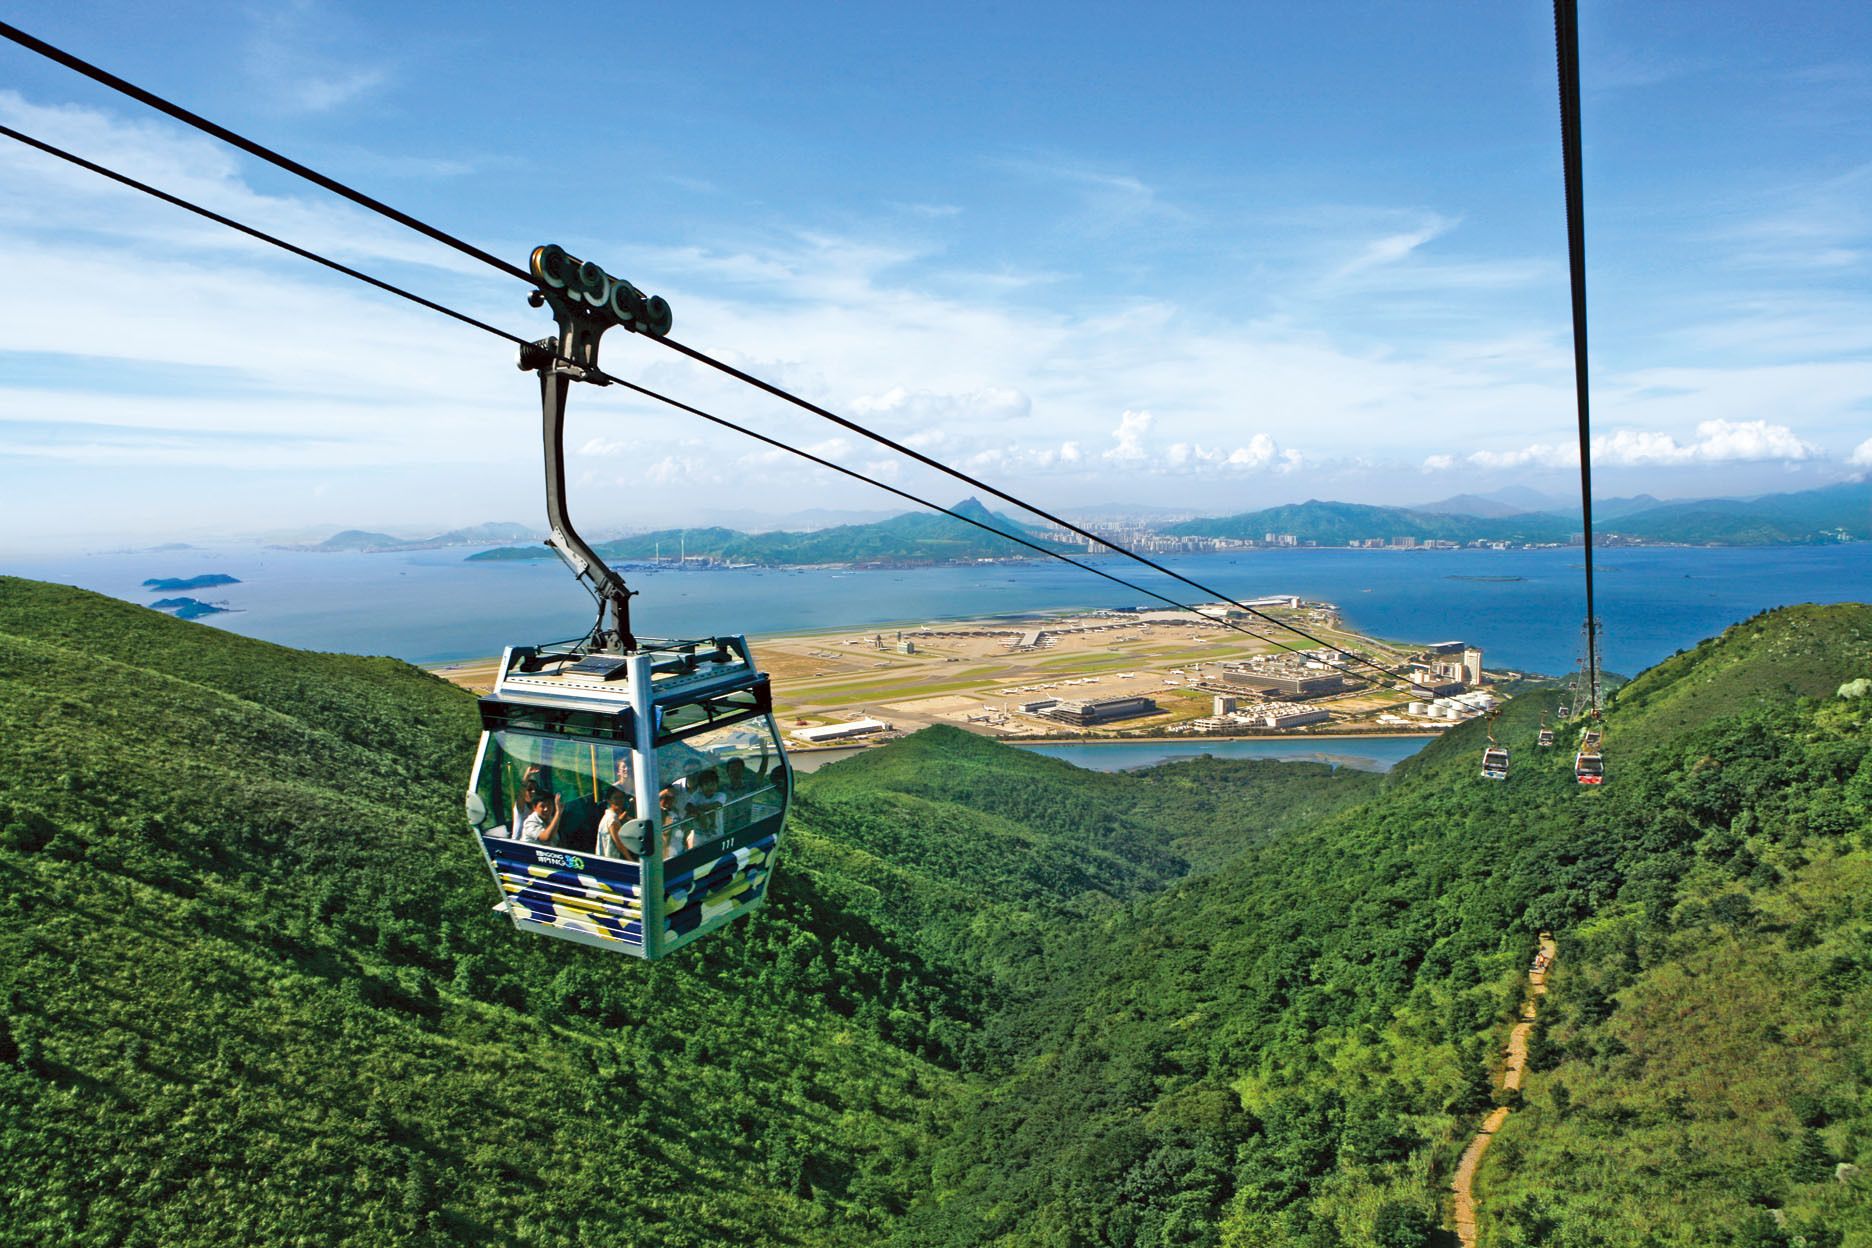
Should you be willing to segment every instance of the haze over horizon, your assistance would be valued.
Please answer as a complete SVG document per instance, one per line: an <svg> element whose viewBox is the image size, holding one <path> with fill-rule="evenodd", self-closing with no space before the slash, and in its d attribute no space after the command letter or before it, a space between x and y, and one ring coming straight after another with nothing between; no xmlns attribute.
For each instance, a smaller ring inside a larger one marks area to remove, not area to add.
<svg viewBox="0 0 1872 1248"><path fill-rule="evenodd" d="M670 299L679 337L1015 491L1062 510L1122 503L1221 514L1313 498L1410 505L1518 484L1565 497L1576 479L1552 33L1545 10L1357 8L1334 16L1272 8L1221 25L1203 10L1031 9L925 16L877 6L814 14L732 5L700 31L675 12L580 15L577 97L552 30L494 7L297 5L266 12L205 4L160 13L112 2L80 14L29 2L10 19L55 43L514 260L550 239ZM428 530L540 517L537 389L501 344L9 144L0 148L0 257L13 278L0 305L0 525L55 545L343 526ZM1735 3L1686 11L1589 5L1581 23L1597 492L1670 498L1748 495L1815 487L1872 469L1872 298L1868 294L1872 11L1840 4L1772 15ZM516 283L336 201L9 45L0 120L525 334L550 332ZM590 528L660 528L729 512L896 511L895 501L617 393L584 388L573 399L569 448L579 522ZM616 332L602 356L608 368L947 503L970 492Z"/></svg>

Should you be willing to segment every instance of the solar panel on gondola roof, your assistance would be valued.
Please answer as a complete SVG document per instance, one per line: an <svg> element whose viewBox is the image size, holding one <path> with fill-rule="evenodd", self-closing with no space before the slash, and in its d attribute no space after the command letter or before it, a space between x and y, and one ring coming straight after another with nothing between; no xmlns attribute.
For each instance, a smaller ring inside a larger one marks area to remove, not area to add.
<svg viewBox="0 0 1872 1248"><path fill-rule="evenodd" d="M567 670L571 674L595 676L605 680L613 679L628 667L628 659L622 656L603 654L594 654L586 656Z"/></svg>

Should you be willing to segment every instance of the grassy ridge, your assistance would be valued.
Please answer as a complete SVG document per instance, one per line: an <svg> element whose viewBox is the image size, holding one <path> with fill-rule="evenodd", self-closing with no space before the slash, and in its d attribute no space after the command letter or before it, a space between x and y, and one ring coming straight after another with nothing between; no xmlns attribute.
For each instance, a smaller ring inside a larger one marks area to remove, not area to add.
<svg viewBox="0 0 1872 1248"><path fill-rule="evenodd" d="M1066 821L1031 826L977 791L981 807L835 779L805 785L772 905L754 922L653 967L517 935L489 914L490 888L458 813L476 725L472 698L400 662L301 653L191 625L80 591L0 579L0 1093L0 1223L9 1239L78 1243L306 1242L872 1242L926 1190L934 1143L950 1137L970 1067L1000 1059L981 1045L982 1024L999 1002L1026 994L1033 944L1057 940L1080 908L1110 909L1186 870L1162 831L1177 803L1139 814L1119 783ZM1012 750L994 751L1001 790L1071 769Z"/></svg>
<svg viewBox="0 0 1872 1248"><path fill-rule="evenodd" d="M757 918L654 967L516 934L489 914L489 885L458 808L475 729L472 698L398 662L289 652L69 589L0 578L0 1228L22 1242L604 1243L1427 1245L1454 1157L1490 1098L1490 1068L1538 930L1559 932L1563 953L1528 1099L1480 1176L1490 1244L1845 1244L1872 1233L1865 1188L1815 1177L1841 1163L1872 1165L1872 1054L1866 1051L1872 750L1866 703L1832 696L1839 682L1872 672L1872 609L1839 606L1774 612L1676 658L1621 690L1608 714L1610 784L1598 792L1572 784L1569 753L1531 748L1537 718L1559 695L1534 691L1512 703L1495 731L1517 751L1507 786L1477 780L1482 725L1460 727L1386 778L1310 765L1193 760L1130 776L1091 773L951 730L932 730L807 778L770 906Z"/></svg>
<svg viewBox="0 0 1872 1248"><path fill-rule="evenodd" d="M1482 724L1457 729L1394 773L1384 794L1266 843L1113 916L1100 939L1084 938L1051 972L1055 994L989 1024L1018 1032L1027 1057L1009 1081L975 1094L961 1141L938 1159L936 1200L919 1205L897 1237L903 1244L1027 1243L1428 1244L1455 1157L1490 1100L1491 1074L1538 930L1560 931L1564 951L1619 914L1657 938L1741 905L1711 897L1699 863L1724 856L1753 873L1772 842L1797 857L1863 871L1871 739L1836 700L1758 699L1759 689L1827 689L1872 666L1867 607L1834 607L1780 612L1742 627L1668 673L1637 682L1609 713L1611 784L1594 792L1572 783L1570 751L1531 749L1537 719L1559 696L1532 694L1509 706L1496 735L1519 748L1508 785L1477 780ZM1782 1208L1816 1245L1872 1232L1864 1193L1825 1193L1796 1184L1777 1124L1815 1115L1796 1095L1817 1082L1832 1089L1819 1147L1807 1142L1805 1160L1872 1161L1856 1109L1872 1091L1872 1065L1839 1049L1861 972L1822 938L1823 953L1776 969L1792 978L1780 996L1818 1003L1794 1030L1762 1030L1749 1015L1757 988L1716 984L1696 1005L1725 1033L1753 1034L1777 1053L1752 1095L1780 1094L1774 1107L1745 1099L1732 1108L1777 1145L1725 1168L1665 1164L1682 1150L1662 1134L1628 1134L1635 1105L1582 1113L1600 1134L1520 1180L1513 1148L1489 1153L1483 1194L1508 1192L1507 1209L1530 1190L1566 1188L1510 1231L1488 1222L1496 1244L1784 1243L1735 1238L1738 1190L1750 1215ZM1748 1046L1699 1052L1699 1035L1651 1036L1676 1069L1726 1072L1753 1059ZM1762 872L1755 909L1801 908L1779 874ZM1590 1148L1630 1166L1616 1186L1573 1163ZM1675 1212L1616 1238L1608 1221L1645 1206ZM1646 1027L1614 999L1599 1006L1608 1025ZM1766 929L1725 925L1729 938L1753 945ZM1676 714L1706 721L1692 732L1671 731ZM1656 1086L1634 1099L1656 1111ZM1706 1144L1720 1147L1720 1110ZM1755 947L1736 966L1772 957Z"/></svg>
<svg viewBox="0 0 1872 1248"><path fill-rule="evenodd" d="M472 699L401 663L300 654L191 626L85 593L0 581L0 948L0 1104L4 1110L0 1223L14 1242L565 1242L569 1239L863 1243L923 1186L919 1141L941 1133L957 1077L940 1033L974 994L864 922L824 902L808 851L755 931L652 968L519 936L490 918L487 876L461 829L460 800L476 727Z"/></svg>

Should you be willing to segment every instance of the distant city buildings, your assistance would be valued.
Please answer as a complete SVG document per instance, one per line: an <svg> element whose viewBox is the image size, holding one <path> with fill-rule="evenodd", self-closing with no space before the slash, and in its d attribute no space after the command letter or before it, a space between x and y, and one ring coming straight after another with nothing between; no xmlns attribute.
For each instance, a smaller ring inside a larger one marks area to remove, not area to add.
<svg viewBox="0 0 1872 1248"><path fill-rule="evenodd" d="M1418 696L1436 697L1479 687L1484 683L1483 650L1460 641L1450 641L1430 645L1410 660L1414 691Z"/></svg>

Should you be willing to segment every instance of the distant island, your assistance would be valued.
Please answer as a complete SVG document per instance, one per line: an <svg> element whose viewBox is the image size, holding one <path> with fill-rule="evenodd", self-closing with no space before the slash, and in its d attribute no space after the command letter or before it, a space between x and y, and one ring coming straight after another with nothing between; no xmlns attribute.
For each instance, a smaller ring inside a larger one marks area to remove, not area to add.
<svg viewBox="0 0 1872 1248"><path fill-rule="evenodd" d="M165 612L183 620L195 620L210 616L232 612L232 608L207 602L190 597L174 597L156 600L150 604L152 609Z"/></svg>
<svg viewBox="0 0 1872 1248"><path fill-rule="evenodd" d="M162 592L175 592L217 587L241 583L238 578L225 574L206 574L188 578L157 578L147 579L141 584L146 588Z"/></svg>
<svg viewBox="0 0 1872 1248"><path fill-rule="evenodd" d="M1577 511L1510 511L1486 500L1468 500L1489 510L1483 515L1437 509L1388 507L1315 500L1221 517L1200 518L1164 527L1161 535L1267 546L1438 547L1481 545L1560 545L1580 542L1580 521ZM1596 507L1595 539L1607 545L1686 545L1741 546L1821 544L1872 539L1872 481L1857 481L1803 491L1750 498L1663 502L1648 497L1607 501ZM1440 506L1463 505L1457 498Z"/></svg>
<svg viewBox="0 0 1872 1248"><path fill-rule="evenodd" d="M452 530L430 537L417 539L403 538L381 532L353 529L344 530L318 543L275 546L271 549L319 553L383 553L451 548L530 540L542 536L537 530L520 524L493 522Z"/></svg>
<svg viewBox="0 0 1872 1248"><path fill-rule="evenodd" d="M941 513L904 513L881 522L840 526L807 532L781 531L753 534L722 528L661 530L595 544L594 549L604 558L622 563L660 561L686 566L761 566L840 565L912 566L1029 557L1034 553L995 535L998 531L1063 552L1071 548L1041 531L988 508L975 498L956 503L953 510L994 532ZM470 561L530 561L556 558L550 547L536 545L491 549L469 556Z"/></svg>

